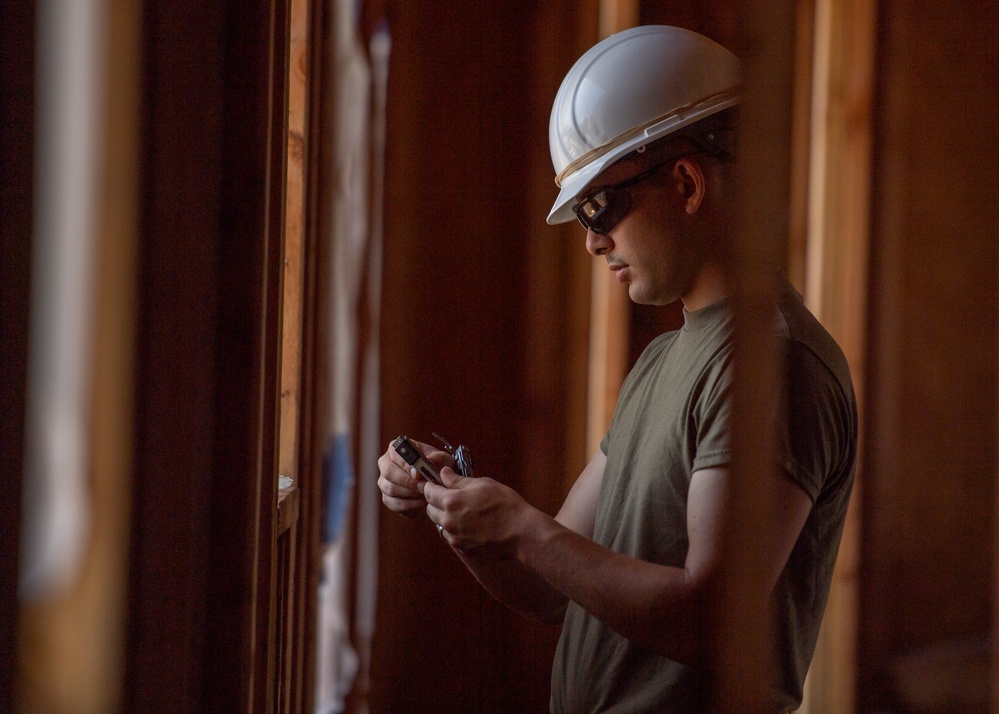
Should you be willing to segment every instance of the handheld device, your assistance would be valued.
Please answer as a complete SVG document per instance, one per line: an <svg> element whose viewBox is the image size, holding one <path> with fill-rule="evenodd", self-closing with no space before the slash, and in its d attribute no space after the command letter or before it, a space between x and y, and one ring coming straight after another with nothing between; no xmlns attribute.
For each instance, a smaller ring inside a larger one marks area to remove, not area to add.
<svg viewBox="0 0 999 714"><path fill-rule="evenodd" d="M392 448L410 465L416 468L417 472L421 474L425 479L431 482L442 486L444 485L440 475L439 469L431 462L425 458L421 451L405 435L401 435L392 443Z"/></svg>

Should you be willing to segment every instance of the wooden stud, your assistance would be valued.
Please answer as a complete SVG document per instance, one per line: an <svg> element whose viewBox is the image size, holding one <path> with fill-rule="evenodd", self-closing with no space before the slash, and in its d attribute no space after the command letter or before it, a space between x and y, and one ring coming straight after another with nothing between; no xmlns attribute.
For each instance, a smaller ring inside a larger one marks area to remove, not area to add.
<svg viewBox="0 0 999 714"><path fill-rule="evenodd" d="M837 2L818 0L816 7L809 197L805 302L843 349L850 364L858 404L863 405L864 353L865 342L870 189L871 105L874 75L874 4L860 0ZM854 711L856 653L857 559L860 538L859 509L861 494L859 479L854 489L822 629L806 688L806 711Z"/></svg>
<svg viewBox="0 0 999 714"><path fill-rule="evenodd" d="M617 282L603 261L595 260L592 265L591 282L590 353L588 387L587 454L593 455L611 422L619 391L628 369L628 351L630 304L627 290ZM599 7L599 37L605 37L633 26L638 22L638 0L601 0Z"/></svg>
<svg viewBox="0 0 999 714"><path fill-rule="evenodd" d="M715 606L719 618L717 712L765 712L766 682L770 681L771 658L760 655L770 650L765 589L760 582L763 554L771 550L773 508L775 435L772 423L758 417L777 399L779 364L771 335L775 292L773 267L787 238L790 172L791 98L793 83L793 15L791 2L750 2L744 9L743 33L735 53L743 60L745 88L742 106L738 212L728 275L733 304L734 358L731 482L721 572L722 589Z"/></svg>

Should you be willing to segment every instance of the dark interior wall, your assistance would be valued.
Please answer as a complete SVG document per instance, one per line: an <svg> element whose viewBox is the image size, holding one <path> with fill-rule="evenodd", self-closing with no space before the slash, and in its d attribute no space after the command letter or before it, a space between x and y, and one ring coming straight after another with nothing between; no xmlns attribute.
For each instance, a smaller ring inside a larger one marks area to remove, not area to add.
<svg viewBox="0 0 999 714"><path fill-rule="evenodd" d="M863 465L863 529L860 628L860 702L863 712L899 703L909 685L895 670L899 657L916 652L959 652L957 645L988 636L994 597L993 559L996 463L997 217L995 199L999 189L999 149L991 137L999 123L995 92L999 59L995 43L996 7L990 2L950 3L945 13L938 6L889 0L880 4L875 125L866 458ZM983 704L989 687L979 680L977 698Z"/></svg>
<svg viewBox="0 0 999 714"><path fill-rule="evenodd" d="M472 446L478 471L512 486L537 506L554 514L570 480L584 465L585 357L589 261L577 226L547 227L545 217L556 192L547 144L548 115L560 80L580 51L596 38L596 15L589 2L430 3L398 0L384 4L393 42L389 82L382 349L382 434L384 443L401 433L429 442L433 431ZM550 663L558 631L526 620L488 599L431 527L382 512L380 527L379 596L371 689L371 711L546 711Z"/></svg>
<svg viewBox="0 0 999 714"><path fill-rule="evenodd" d="M134 412L126 647L121 710L131 712L264 711L273 686L273 581L271 577L277 472L278 326L283 189L287 8L283 0L253 4L215 0L192 4L146 2L142 9L137 291Z"/></svg>
<svg viewBox="0 0 999 714"><path fill-rule="evenodd" d="M666 3L659 0L640 0L640 9L639 16L640 24L661 24L678 26L698 32L735 51L734 47L739 35L738 14L740 10L739 5L725 0L681 0Z"/></svg>
<svg viewBox="0 0 999 714"><path fill-rule="evenodd" d="M0 432L0 460L4 473L0 490L0 541L4 549L0 565L0 711L13 711L16 702L18 621L17 589L20 536L21 487L25 449L31 255L33 230L34 106L36 9L34 2L25 2L6 7L5 20L0 25L0 116L4 117L3 139L0 143L0 220L3 230L0 246L0 410L3 416Z"/></svg>

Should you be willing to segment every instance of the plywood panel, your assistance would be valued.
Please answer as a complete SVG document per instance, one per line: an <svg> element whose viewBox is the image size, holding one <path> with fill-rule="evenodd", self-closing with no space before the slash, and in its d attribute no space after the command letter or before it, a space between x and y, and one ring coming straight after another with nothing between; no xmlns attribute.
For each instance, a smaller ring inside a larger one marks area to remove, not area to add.
<svg viewBox="0 0 999 714"><path fill-rule="evenodd" d="M889 1L882 3L878 31L878 90L875 97L874 174L867 423L862 537L859 708L905 707L908 686L895 665L899 657L986 636L992 615L996 461L996 405L997 273L995 196L999 193L999 144L987 139L999 126L999 109L987 87L995 86L999 64L994 36L997 17L993 2L951 3L944 14L936 6ZM962 690L975 701L946 703L940 711L980 711L989 688L984 680L981 687Z"/></svg>

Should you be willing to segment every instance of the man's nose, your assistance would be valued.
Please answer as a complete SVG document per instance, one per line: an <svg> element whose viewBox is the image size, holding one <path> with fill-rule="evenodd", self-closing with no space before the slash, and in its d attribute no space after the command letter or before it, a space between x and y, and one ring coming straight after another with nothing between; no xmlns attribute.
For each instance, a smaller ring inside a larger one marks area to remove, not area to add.
<svg viewBox="0 0 999 714"><path fill-rule="evenodd" d="M587 228L586 245L587 251L594 256L602 256L610 252L613 246L613 242L609 236L600 235Z"/></svg>

